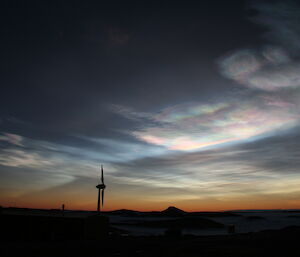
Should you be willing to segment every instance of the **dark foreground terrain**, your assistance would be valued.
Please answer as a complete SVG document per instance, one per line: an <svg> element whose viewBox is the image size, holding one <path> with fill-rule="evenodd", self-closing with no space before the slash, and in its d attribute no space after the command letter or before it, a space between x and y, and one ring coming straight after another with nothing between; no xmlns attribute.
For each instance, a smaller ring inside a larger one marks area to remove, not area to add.
<svg viewBox="0 0 300 257"><path fill-rule="evenodd" d="M264 231L255 233L215 236L183 236L173 237L167 236L145 237L109 237L105 239L97 240L60 240L44 241L40 240L5 241L1 241L0 254L3 257L16 256L28 257L42 257L89 256L109 256L148 257L152 256L171 257L181 257L197 256L201 257L212 256L220 257L225 256L231 257L270 256L300 256L299 237L300 239L300 227L289 227L284 229L273 231Z"/></svg>
<svg viewBox="0 0 300 257"><path fill-rule="evenodd" d="M79 212L75 211L65 212L58 210L12 209L3 209L0 213L0 257L85 257L107 256L150 257L191 257L195 256L204 257L237 257L278 256L287 257L300 256L300 226L297 226L299 218L299 212L273 212L269 213L263 212L251 214L250 212L237 214L233 213L186 213L173 207L162 212L140 213L126 210L116 211L108 217L104 214L98 214L94 212ZM213 219L234 221L249 227L271 223L273 218L284 214L283 225L288 221L296 225L285 225L279 228L241 233L239 229L231 231L228 225L214 221ZM144 230L160 227L163 232L159 235L136 236L118 225L126 224L129 230L132 226ZM220 229L225 233L210 235L193 235L183 233L185 229L190 227L198 227L200 231L207 229Z"/></svg>

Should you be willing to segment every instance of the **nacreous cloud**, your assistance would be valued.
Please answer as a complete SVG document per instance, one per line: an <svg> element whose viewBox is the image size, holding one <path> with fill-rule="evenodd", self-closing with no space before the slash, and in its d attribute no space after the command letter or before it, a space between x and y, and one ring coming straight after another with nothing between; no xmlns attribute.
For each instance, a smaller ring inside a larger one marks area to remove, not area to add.
<svg viewBox="0 0 300 257"><path fill-rule="evenodd" d="M200 104L200 103L176 105L152 114L153 124L148 126L144 125L142 129L131 132L137 138L150 144L160 145L172 150L188 151L201 149L206 147L217 146L226 143L240 142L242 140L253 139L270 135L282 130L294 127L298 124L299 116L298 111L294 111L295 105L291 102L289 97L283 99L276 96L266 95L262 95L247 99L232 99L222 103L208 104Z"/></svg>
<svg viewBox="0 0 300 257"><path fill-rule="evenodd" d="M300 86L300 64L297 62L292 62L282 49L269 47L268 49L259 53L252 50L244 50L236 52L233 54L222 59L220 62L221 71L223 75L235 81L248 87L268 91L277 91L284 88L296 88Z"/></svg>

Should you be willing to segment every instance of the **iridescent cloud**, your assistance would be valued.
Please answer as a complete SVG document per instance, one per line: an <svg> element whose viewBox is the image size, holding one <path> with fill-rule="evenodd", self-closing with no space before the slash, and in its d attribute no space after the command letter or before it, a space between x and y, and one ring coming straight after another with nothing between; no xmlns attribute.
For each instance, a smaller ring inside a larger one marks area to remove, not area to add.
<svg viewBox="0 0 300 257"><path fill-rule="evenodd" d="M268 91L276 91L285 88L295 88L300 86L300 64L297 62L293 62L284 51L283 49L274 47L269 47L260 52L252 50L244 50L238 51L224 58L220 61L220 65L222 74L227 77L234 80L239 83L248 87Z"/></svg>
<svg viewBox="0 0 300 257"><path fill-rule="evenodd" d="M240 83L245 83L248 79L249 76L253 73L259 70L264 64L264 60L257 54L252 50L246 49L248 50L244 50L238 51L222 59L220 63L221 71L226 77L233 79L239 82Z"/></svg>
<svg viewBox="0 0 300 257"><path fill-rule="evenodd" d="M232 100L223 103L211 104L188 104L178 105L164 109L157 113L152 113L152 120L156 121L156 126L150 125L138 130L131 132L135 137L150 144L159 145L163 146L171 150L176 150L187 151L196 150L211 146L217 146L226 143L231 143L254 138L258 136L265 136L278 130L290 128L298 124L299 113L293 111L293 104L282 99L279 99L274 96L262 96L250 99Z"/></svg>
<svg viewBox="0 0 300 257"><path fill-rule="evenodd" d="M239 50L226 56L219 62L222 74L228 78L232 79L237 82L250 88L258 89L266 91L276 91L288 88L298 88L300 85L300 66L298 58L300 52L299 43L300 36L299 25L299 7L291 3L282 3L278 3L268 4L267 3L255 5L254 8L258 11L258 15L250 20L255 21L266 27L267 31L265 35L268 40L273 39L272 46L265 46L258 50L250 49Z"/></svg>

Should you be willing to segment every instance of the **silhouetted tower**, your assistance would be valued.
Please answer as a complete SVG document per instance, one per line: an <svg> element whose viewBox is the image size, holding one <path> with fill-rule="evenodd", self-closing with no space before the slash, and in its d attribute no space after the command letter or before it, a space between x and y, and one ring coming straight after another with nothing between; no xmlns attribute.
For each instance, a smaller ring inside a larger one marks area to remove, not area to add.
<svg viewBox="0 0 300 257"><path fill-rule="evenodd" d="M97 207L97 211L100 212L100 195L101 193L101 198L102 208L104 204L104 191L106 187L104 183L103 168L102 164L101 166L101 184L99 184L95 187L98 189L98 198Z"/></svg>

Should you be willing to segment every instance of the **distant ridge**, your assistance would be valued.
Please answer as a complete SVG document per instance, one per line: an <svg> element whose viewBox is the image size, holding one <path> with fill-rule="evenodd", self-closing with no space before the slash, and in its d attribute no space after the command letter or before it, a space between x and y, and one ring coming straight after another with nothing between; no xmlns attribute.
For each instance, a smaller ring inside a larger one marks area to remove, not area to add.
<svg viewBox="0 0 300 257"><path fill-rule="evenodd" d="M242 215L230 211L212 212L187 212L178 208L174 206L171 206L161 211L139 211L126 209L122 209L110 211L103 211L103 213L110 215L118 215L130 217L179 217L177 218L184 217L221 217L238 216ZM16 214L37 215L61 215L61 209L37 209L27 208L9 207L3 208L2 206L2 213ZM95 213L95 211L76 210L72 210L68 209L69 210L65 210L65 216L80 216L84 217ZM298 212L298 210L284 210L290 212Z"/></svg>

